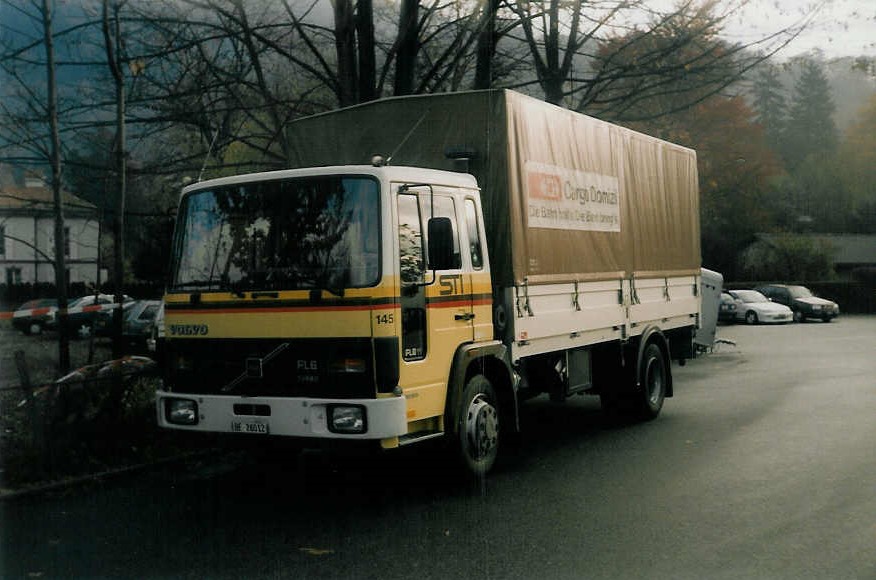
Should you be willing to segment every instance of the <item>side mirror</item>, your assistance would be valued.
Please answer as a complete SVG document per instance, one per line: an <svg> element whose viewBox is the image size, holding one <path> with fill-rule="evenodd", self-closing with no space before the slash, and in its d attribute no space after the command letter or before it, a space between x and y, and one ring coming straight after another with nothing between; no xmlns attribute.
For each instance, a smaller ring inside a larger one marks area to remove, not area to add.
<svg viewBox="0 0 876 580"><path fill-rule="evenodd" d="M429 219L427 228L428 238L428 267L433 270L442 270L455 269L461 267L459 254L454 251L454 242L452 220L447 217L434 217Z"/></svg>

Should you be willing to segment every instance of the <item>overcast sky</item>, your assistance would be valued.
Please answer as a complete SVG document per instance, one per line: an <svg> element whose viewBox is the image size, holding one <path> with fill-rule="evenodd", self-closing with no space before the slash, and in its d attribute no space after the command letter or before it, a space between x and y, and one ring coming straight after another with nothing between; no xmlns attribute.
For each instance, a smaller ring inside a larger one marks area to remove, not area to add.
<svg viewBox="0 0 876 580"><path fill-rule="evenodd" d="M876 0L822 0L818 2L807 0L751 0L740 15L728 21L726 31L733 41L748 42L801 22L813 5L822 5L815 18L803 33L778 55L779 58L787 58L816 49L822 50L827 58L846 56L865 56L876 57Z"/></svg>

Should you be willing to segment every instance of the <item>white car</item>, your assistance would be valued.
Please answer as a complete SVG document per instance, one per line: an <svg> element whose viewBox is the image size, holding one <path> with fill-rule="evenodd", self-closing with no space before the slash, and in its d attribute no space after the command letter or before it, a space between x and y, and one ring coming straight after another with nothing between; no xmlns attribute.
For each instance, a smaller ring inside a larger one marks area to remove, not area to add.
<svg viewBox="0 0 876 580"><path fill-rule="evenodd" d="M744 321L748 324L767 323L790 323L793 319L793 313L791 309L784 305L773 302L762 294L754 290L732 290L728 292L736 302L736 321Z"/></svg>

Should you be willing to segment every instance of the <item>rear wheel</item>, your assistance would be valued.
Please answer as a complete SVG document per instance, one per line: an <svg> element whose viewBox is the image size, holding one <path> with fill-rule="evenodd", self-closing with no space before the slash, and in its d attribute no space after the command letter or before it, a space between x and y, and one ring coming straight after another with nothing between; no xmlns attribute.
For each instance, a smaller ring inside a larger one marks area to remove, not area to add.
<svg viewBox="0 0 876 580"><path fill-rule="evenodd" d="M658 416L662 408L665 398L668 380L667 364L662 350L656 344L652 343L646 347L639 370L639 415L644 419L652 419Z"/></svg>
<svg viewBox="0 0 876 580"><path fill-rule="evenodd" d="M757 315L754 311L750 311L746 313L745 320L747 324L755 324L759 321Z"/></svg>
<svg viewBox="0 0 876 580"><path fill-rule="evenodd" d="M649 420L657 417L661 411L665 399L669 381L668 363L663 351L657 344L650 342L645 348L640 362L636 368L632 365L620 368L618 373L619 381L613 385L603 383L600 394L600 400L603 411L609 419L634 420ZM630 359L635 360L634 356Z"/></svg>
<svg viewBox="0 0 876 580"><path fill-rule="evenodd" d="M463 465L470 474L481 477L487 474L493 467L498 455L500 430L498 400L491 382L484 375L475 375L467 383L463 393L462 404L457 422L457 445L460 459Z"/></svg>

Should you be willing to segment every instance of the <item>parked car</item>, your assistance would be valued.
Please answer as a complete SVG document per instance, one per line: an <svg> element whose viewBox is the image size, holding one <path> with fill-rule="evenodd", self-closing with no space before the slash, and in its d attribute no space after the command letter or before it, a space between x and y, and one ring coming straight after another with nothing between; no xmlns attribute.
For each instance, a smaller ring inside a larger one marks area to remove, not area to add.
<svg viewBox="0 0 876 580"><path fill-rule="evenodd" d="M43 298L28 301L21 305L16 310L12 320L13 327L26 335L39 334L45 329L57 309L57 299ZM30 312L24 314L25 311L31 311L38 310L37 312Z"/></svg>
<svg viewBox="0 0 876 580"><path fill-rule="evenodd" d="M165 311L164 301L161 301L158 311L151 325L149 338L147 340L147 349L152 355L155 360L161 363L164 355L165 331L164 321Z"/></svg>
<svg viewBox="0 0 876 580"><path fill-rule="evenodd" d="M146 346L147 340L150 336L154 320L161 304L159 300L138 300L123 304L124 311L122 325L122 339L130 343L134 343L140 346ZM112 334L113 311L102 311L95 321L94 329L96 334L107 336Z"/></svg>
<svg viewBox="0 0 876 580"><path fill-rule="evenodd" d="M732 290L728 292L736 301L736 321L744 321L748 324L767 323L787 323L793 321L793 313L789 307L770 301L767 297L755 290Z"/></svg>
<svg viewBox="0 0 876 580"><path fill-rule="evenodd" d="M827 323L839 315L839 307L836 302L815 296L809 289L803 286L796 285L772 284L760 286L756 289L775 302L789 307L793 312L793 317L795 321L799 322L812 318L820 319Z"/></svg>
<svg viewBox="0 0 876 580"><path fill-rule="evenodd" d="M732 295L725 291L722 291L720 297L718 319L721 322L734 322L736 319L736 315L737 307L736 300Z"/></svg>
<svg viewBox="0 0 876 580"><path fill-rule="evenodd" d="M96 336L108 337L112 335L113 329L113 322L115 309L108 309L97 312L94 318L93 331ZM128 313L129 309L133 307L138 301L132 300L123 303L122 307L123 311L123 329L124 327L124 320Z"/></svg>
<svg viewBox="0 0 876 580"><path fill-rule="evenodd" d="M67 322L67 327L74 337L82 338L86 338L92 335L95 320L101 311L95 309L94 311L78 312L68 314L66 318ZM73 300L68 303L68 309L72 309L97 305L107 305L114 302L114 296L107 294L100 294L96 296L91 294ZM57 329L59 317L53 314L47 327ZM123 296L123 304L134 300L128 296Z"/></svg>

